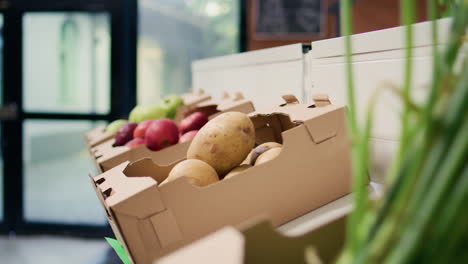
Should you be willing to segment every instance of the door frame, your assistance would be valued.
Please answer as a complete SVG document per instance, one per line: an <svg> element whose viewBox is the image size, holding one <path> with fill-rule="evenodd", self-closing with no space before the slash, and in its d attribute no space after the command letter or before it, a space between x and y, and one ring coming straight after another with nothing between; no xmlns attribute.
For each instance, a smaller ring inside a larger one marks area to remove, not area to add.
<svg viewBox="0 0 468 264"><path fill-rule="evenodd" d="M16 107L17 111L16 118L3 121L2 145L4 164L4 221L0 225L0 233L13 232L20 234L37 234L41 233L54 234L67 234L76 236L99 237L112 234L107 225L100 226L79 224L46 223L26 221L24 216L23 169L23 124L25 120L70 120L109 121L122 117L136 105L136 68L137 28L138 15L137 0L46 0L42 1L28 0L0 0L0 10L3 14L4 18L3 37L4 41L3 54L3 105ZM23 71L23 56L22 52L23 36L23 15L27 12L101 12L108 12L110 17L111 52L110 73L110 114L101 114L25 112L23 108ZM83 177L87 177L86 172L82 171Z"/></svg>

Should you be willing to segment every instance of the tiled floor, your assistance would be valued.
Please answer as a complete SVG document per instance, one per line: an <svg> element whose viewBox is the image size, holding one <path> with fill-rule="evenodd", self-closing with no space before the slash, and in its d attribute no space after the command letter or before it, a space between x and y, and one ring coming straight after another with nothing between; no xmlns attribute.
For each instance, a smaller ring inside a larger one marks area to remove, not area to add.
<svg viewBox="0 0 468 264"><path fill-rule="evenodd" d="M111 262L106 260L109 248L104 239L97 239L97 240L57 237L42 236L26 237L10 237L0 236L0 263L5 264L90 264L119 263L115 261Z"/></svg>

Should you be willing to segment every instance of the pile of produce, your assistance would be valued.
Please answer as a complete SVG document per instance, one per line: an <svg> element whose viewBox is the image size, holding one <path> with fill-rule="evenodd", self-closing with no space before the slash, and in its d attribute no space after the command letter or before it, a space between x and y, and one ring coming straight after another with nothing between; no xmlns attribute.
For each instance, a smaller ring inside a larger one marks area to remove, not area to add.
<svg viewBox="0 0 468 264"><path fill-rule="evenodd" d="M273 159L278 156L281 150L282 145L274 142L265 143L254 148L256 138L254 125L248 116L242 113L236 112L229 112L220 115L210 121L202 128L201 128L192 141L187 153L187 160L178 163L171 171L166 179L161 185L182 177L186 177L191 184L199 186L205 186L211 184L220 180L232 177L255 165L259 165Z"/></svg>
<svg viewBox="0 0 468 264"><path fill-rule="evenodd" d="M182 99L178 96L170 96L163 100L162 104L149 106L137 106L131 112L128 120L115 120L106 127L106 132L110 132L115 134L115 140L114 147L121 146L126 146L130 148L134 148L140 145L146 145L148 149L155 151L160 150L178 143L183 143L192 140L200 129L208 122L208 117L204 114L200 112L196 112L191 114L181 121L178 127L172 119L176 116L177 108L183 104Z"/></svg>
<svg viewBox="0 0 468 264"><path fill-rule="evenodd" d="M133 148L143 144L150 150L157 151L176 144L179 143L183 143L192 140L198 132L208 121L208 117L199 112L196 112L183 119L179 126L172 120L165 118L152 120L143 120L138 124L134 122L126 122L119 127L115 136L115 142L113 146L125 146Z"/></svg>

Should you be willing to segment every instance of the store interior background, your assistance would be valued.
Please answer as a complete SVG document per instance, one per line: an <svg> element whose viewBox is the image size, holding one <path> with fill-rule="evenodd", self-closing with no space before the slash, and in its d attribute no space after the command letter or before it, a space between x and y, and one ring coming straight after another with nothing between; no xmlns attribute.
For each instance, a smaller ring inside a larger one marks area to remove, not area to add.
<svg viewBox="0 0 468 264"><path fill-rule="evenodd" d="M313 38L281 38L257 39L253 31L255 0L236 1L222 0L138 0L137 80L136 95L138 104L149 104L158 102L163 95L187 92L191 85L191 62L198 59L231 54L239 52L339 36L336 1L325 0L327 33ZM105 13L64 12L36 13L32 12L23 16L23 110L34 112L86 113L105 114L110 111L110 80L111 62L110 41L111 27L109 15ZM80 226L106 226L106 220L85 172L96 174L82 139L83 133L104 122L85 120L48 120L34 119L23 121L22 163L23 169L23 212L25 220L43 223L70 224ZM46 229L42 232L36 230L33 236L19 236L6 230L0 237L0 254L2 263L104 263L108 248L102 237L91 238L87 235L76 238L78 232L52 237ZM398 0L357 0L354 5L354 34L391 27L399 25ZM4 178L17 175L4 175L3 158L0 158L0 199L4 197ZM4 201L0 200L0 223L4 218ZM0 33L0 48L3 48L3 29ZM3 28L3 15L0 13L0 28ZM422 13L417 15L420 22L426 16ZM62 56L71 50L72 56ZM418 1L418 5L424 5L425 1ZM1 153L3 157L9 153Z"/></svg>

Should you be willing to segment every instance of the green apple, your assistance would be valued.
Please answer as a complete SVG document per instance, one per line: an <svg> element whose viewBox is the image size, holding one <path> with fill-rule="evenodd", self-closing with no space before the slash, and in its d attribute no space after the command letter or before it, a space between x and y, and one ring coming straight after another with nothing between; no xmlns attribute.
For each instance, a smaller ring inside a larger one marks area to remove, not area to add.
<svg viewBox="0 0 468 264"><path fill-rule="evenodd" d="M112 122L105 128L105 132L108 132L113 134L117 133L118 129L124 124L128 121L127 120L119 119Z"/></svg>
<svg viewBox="0 0 468 264"><path fill-rule="evenodd" d="M139 123L145 120L159 119L164 118L166 113L164 108L162 106L158 105L152 105L148 106L136 106L131 112L129 117L129 121L137 123Z"/></svg>
<svg viewBox="0 0 468 264"><path fill-rule="evenodd" d="M174 119L176 115L178 107L184 104L184 102L182 98L180 96L176 95L172 95L164 98L162 103L161 106L165 109L167 118Z"/></svg>

